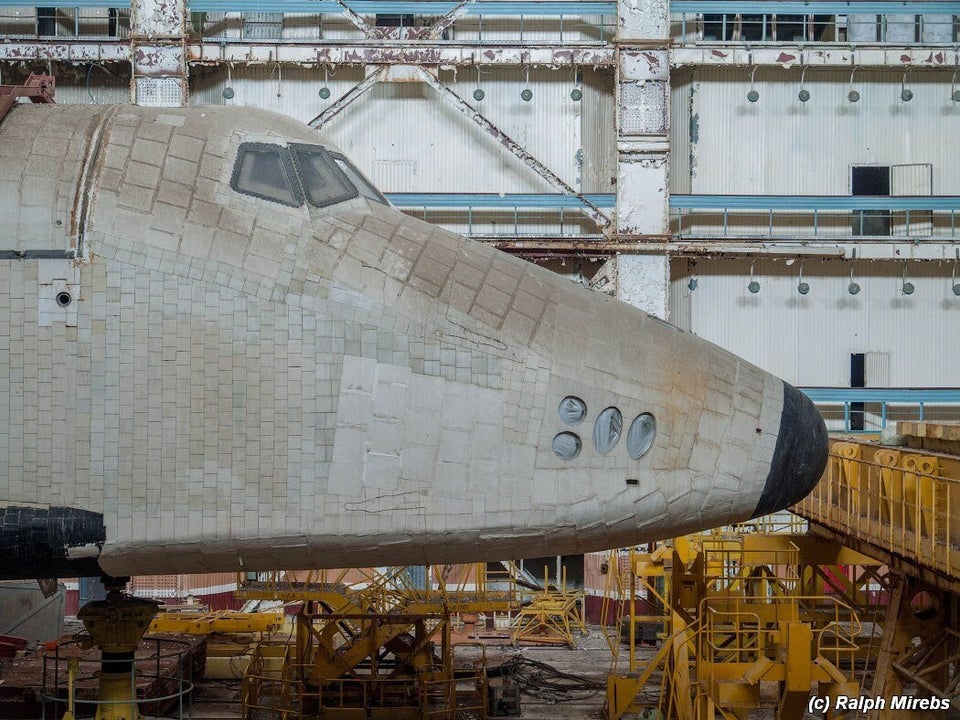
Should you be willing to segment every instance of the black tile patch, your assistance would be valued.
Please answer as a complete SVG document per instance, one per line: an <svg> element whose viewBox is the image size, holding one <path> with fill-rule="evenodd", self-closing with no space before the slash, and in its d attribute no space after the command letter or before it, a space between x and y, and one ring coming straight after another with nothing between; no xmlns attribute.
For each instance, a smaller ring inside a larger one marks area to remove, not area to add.
<svg viewBox="0 0 960 720"><path fill-rule="evenodd" d="M80 509L60 507L43 508L16 506L2 506L0 510L0 579L24 579L99 576L101 571L93 554L98 554L105 540L105 530L102 514ZM84 548L84 557L69 558L71 548Z"/></svg>

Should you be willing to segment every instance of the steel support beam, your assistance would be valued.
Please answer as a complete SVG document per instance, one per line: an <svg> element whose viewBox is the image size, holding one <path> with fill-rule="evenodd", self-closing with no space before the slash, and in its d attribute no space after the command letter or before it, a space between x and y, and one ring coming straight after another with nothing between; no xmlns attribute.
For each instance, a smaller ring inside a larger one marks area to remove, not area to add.
<svg viewBox="0 0 960 720"><path fill-rule="evenodd" d="M379 66L372 70L361 82L354 86L340 98L329 106L308 124L315 129L320 129L328 122L378 82L387 70L387 66Z"/></svg>
<svg viewBox="0 0 960 720"><path fill-rule="evenodd" d="M225 42L193 43L188 46L188 61L193 64L245 63L258 64L273 62L300 64L351 64L355 65L390 64L470 67L485 66L613 67L616 53L610 46L590 45L555 47L528 47L508 45L479 46L466 44L414 41L384 40L376 44L354 43L299 43L277 42L273 43Z"/></svg>
<svg viewBox="0 0 960 720"><path fill-rule="evenodd" d="M417 71L422 79L439 93L442 98L471 120L553 187L566 194L578 197L583 205L584 211L605 233L612 223L609 218L595 205L585 198L567 183L479 112L469 105L463 99L424 68L418 66Z"/></svg>

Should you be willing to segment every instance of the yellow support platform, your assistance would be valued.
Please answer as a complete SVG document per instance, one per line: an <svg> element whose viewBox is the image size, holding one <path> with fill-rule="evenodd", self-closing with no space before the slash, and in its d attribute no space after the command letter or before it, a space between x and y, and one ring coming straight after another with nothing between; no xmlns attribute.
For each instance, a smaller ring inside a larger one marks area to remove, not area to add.
<svg viewBox="0 0 960 720"><path fill-rule="evenodd" d="M184 613L159 613L150 625L148 633L172 633L198 635L207 635L215 633L266 633L275 631L282 627L285 622L283 612L246 613L229 611L193 615Z"/></svg>

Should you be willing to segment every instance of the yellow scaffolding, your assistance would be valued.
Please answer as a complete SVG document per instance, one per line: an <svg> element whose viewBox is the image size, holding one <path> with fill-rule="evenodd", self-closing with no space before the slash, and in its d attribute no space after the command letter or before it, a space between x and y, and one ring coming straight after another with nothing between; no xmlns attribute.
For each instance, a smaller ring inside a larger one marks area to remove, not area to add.
<svg viewBox="0 0 960 720"><path fill-rule="evenodd" d="M801 719L813 684L817 682L820 695L857 695L859 685L853 675L860 650L861 625L856 610L837 596L803 595L804 588L817 584L805 570L805 555L823 555L819 559L871 562L868 558L848 550L842 558L829 544L802 536L711 534L682 537L644 553L630 552L627 580L618 583L626 589L630 644L629 675L610 674L605 708L608 719L617 720L629 712L658 713L658 717L680 720L712 720L718 715L729 719L745 717L752 708L772 707L781 720ZM662 622L664 642L652 660L642 663L636 655L636 623L640 620ZM635 602L644 595L646 602L659 610L659 614L638 615ZM654 697L642 694L650 681L659 685ZM772 697L761 688L777 687Z"/></svg>

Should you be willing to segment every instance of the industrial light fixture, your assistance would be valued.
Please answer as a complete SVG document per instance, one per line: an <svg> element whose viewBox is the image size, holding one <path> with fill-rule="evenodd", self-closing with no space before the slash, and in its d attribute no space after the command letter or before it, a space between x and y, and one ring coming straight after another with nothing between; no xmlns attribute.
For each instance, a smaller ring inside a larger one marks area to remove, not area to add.
<svg viewBox="0 0 960 720"><path fill-rule="evenodd" d="M906 82L909 70L904 72L901 84L901 91L900 96L901 100L905 102L909 102L913 97L913 93L910 89L906 87Z"/></svg>
<svg viewBox="0 0 960 720"><path fill-rule="evenodd" d="M750 281L747 287L748 291L753 294L759 293L760 289L760 284L754 278L754 266L755 265L751 264Z"/></svg>
<svg viewBox="0 0 960 720"><path fill-rule="evenodd" d="M477 83L478 87L473 91L473 98L478 102L482 101L485 97L485 93L483 89L479 87L480 83L480 68L478 65L477 70Z"/></svg>
<svg viewBox="0 0 960 720"><path fill-rule="evenodd" d="M522 101L528 102L532 100L533 95L532 91L528 86L520 93ZM529 65L526 68L526 83L529 87Z"/></svg>
<svg viewBox="0 0 960 720"><path fill-rule="evenodd" d="M698 280L694 275L688 280L687 287L691 292L695 291L698 287ZM957 287L959 286L954 286Z"/></svg>
<svg viewBox="0 0 960 720"><path fill-rule="evenodd" d="M319 89L318 94L320 98L325 100L329 98L331 94L329 88L327 87L328 79L328 72L326 68L324 68L324 85Z"/></svg>
<svg viewBox="0 0 960 720"><path fill-rule="evenodd" d="M850 87L849 91L847 95L849 102L853 103L857 103L860 99L860 94L857 90L853 88L853 80L854 74L857 68L858 67L854 66L851 71L849 83Z"/></svg>
<svg viewBox="0 0 960 720"><path fill-rule="evenodd" d="M901 290L904 295L911 295L915 292L915 287L913 283L909 282L906 278L907 263L904 263L902 282Z"/></svg>
<svg viewBox="0 0 960 720"><path fill-rule="evenodd" d="M799 294L804 296L808 294L810 289L809 284L803 281L803 266L801 263L799 274L797 290Z"/></svg>
<svg viewBox="0 0 960 720"><path fill-rule="evenodd" d="M231 65L229 64L227 65L228 73L228 81L227 86L222 90L222 95L225 100L231 100L235 95L234 89L232 87L232 72Z"/></svg>
<svg viewBox="0 0 960 720"><path fill-rule="evenodd" d="M759 93L755 89L754 84L754 80L755 74L758 68L755 66L751 72L750 83L750 89L747 94L747 98L749 102L754 103L759 100Z"/></svg>
<svg viewBox="0 0 960 720"><path fill-rule="evenodd" d="M809 91L804 87L805 79L806 67L803 67L801 74L801 80L800 82L801 88L798 94L798 99L802 102L807 102L811 98Z"/></svg>
<svg viewBox="0 0 960 720"><path fill-rule="evenodd" d="M850 295L856 295L860 293L861 288L859 284L854 280L854 268L855 267L851 266L850 277L850 281L847 288Z"/></svg>
<svg viewBox="0 0 960 720"><path fill-rule="evenodd" d="M578 67L574 72L574 88L570 91L570 96L573 101L577 102L581 100L583 96L582 88L582 78L580 69Z"/></svg>

